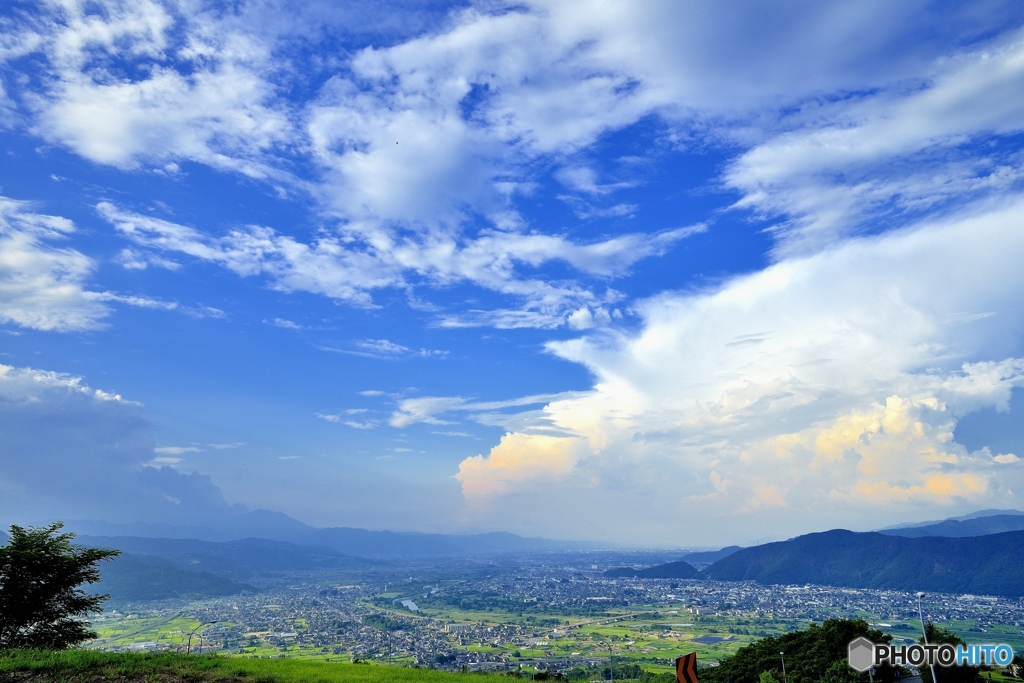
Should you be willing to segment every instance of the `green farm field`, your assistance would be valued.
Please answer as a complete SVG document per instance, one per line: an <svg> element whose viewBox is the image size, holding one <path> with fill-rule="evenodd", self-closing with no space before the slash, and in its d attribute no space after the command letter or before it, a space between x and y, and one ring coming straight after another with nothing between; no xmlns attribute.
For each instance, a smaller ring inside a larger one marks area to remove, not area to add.
<svg viewBox="0 0 1024 683"><path fill-rule="evenodd" d="M416 613L392 602L400 593L379 593L359 600L364 617L374 613L400 630L402 624L436 633L454 651L495 655L523 671L532 671L538 663L605 661L612 657L617 664L636 664L653 673L670 671L671 661L681 653L696 652L701 663L711 663L735 654L738 649L758 639L806 628L810 621L739 614L696 614L675 604L605 609L601 615L559 614L525 614L489 609L461 609L448 605L425 604ZM184 607L179 612L158 615L102 617L95 625L100 637L87 645L92 649L183 650L189 632L201 623L191 616L192 608ZM221 655L257 659L285 659L313 662L351 662L355 657L351 638L310 643L309 638L273 639L254 633L235 639L226 646L214 636L204 644ZM1024 651L1024 636L1018 626L956 620L937 624L956 632L969 643L1006 642L1018 652ZM492 627L516 625L515 636L474 632L461 635L441 632L444 623L477 624ZM416 665L416 657L397 646L394 652L379 649L358 656L405 666ZM881 628L900 640L917 640L921 624L908 621ZM279 625L276 630L310 633L306 620L298 616ZM847 616L875 623L879 616L861 611ZM193 651L198 646L201 629L193 639ZM219 627L233 626L228 622L220 622Z"/></svg>

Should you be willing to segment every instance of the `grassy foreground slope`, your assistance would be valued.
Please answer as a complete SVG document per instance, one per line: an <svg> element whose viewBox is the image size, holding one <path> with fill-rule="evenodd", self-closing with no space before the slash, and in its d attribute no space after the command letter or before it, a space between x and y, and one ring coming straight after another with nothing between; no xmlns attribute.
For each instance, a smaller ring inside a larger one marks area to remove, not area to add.
<svg viewBox="0 0 1024 683"><path fill-rule="evenodd" d="M119 683L151 681L162 683L236 682L241 683L466 683L466 675L425 669L359 664L314 662L283 659L268 660L222 657L211 655L187 655L180 653L109 653L85 650L45 651L9 650L0 652L0 682L79 683ZM493 675L483 674L484 678L493 679Z"/></svg>

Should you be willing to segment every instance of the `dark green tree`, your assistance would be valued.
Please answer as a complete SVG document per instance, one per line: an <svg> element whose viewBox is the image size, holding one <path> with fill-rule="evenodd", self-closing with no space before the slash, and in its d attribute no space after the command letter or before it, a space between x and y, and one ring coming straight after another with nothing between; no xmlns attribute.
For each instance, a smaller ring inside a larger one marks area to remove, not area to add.
<svg viewBox="0 0 1024 683"><path fill-rule="evenodd" d="M938 683L973 683L980 670L978 667L962 666L943 667L936 665L935 667ZM940 628L929 622L926 627L926 631L929 644L935 644L948 643L954 645L966 645L965 641L951 631ZM920 670L922 683L933 683L930 667L921 665ZM924 638L918 638L918 642L923 644Z"/></svg>
<svg viewBox="0 0 1024 683"><path fill-rule="evenodd" d="M784 679L780 651L785 653L786 678L787 683L818 683L826 678L832 683L869 683L869 674L855 672L847 666L848 643L857 637L864 636L874 642L889 642L892 637L872 628L863 620L831 619L819 625L811 624L807 629L761 639L738 649L735 655L723 658L718 667L702 669L698 677L701 683L760 683L762 674L768 672L777 682ZM876 668L875 683L892 683L895 679L895 670L888 666Z"/></svg>
<svg viewBox="0 0 1024 683"><path fill-rule="evenodd" d="M11 526L8 545L0 547L0 649L25 648L61 649L77 645L96 636L86 618L91 613L102 612L101 604L109 595L88 595L79 587L85 583L94 583L100 580L98 562L120 555L120 551L76 546L72 544L75 534L58 532L64 526L61 521L40 528Z"/></svg>

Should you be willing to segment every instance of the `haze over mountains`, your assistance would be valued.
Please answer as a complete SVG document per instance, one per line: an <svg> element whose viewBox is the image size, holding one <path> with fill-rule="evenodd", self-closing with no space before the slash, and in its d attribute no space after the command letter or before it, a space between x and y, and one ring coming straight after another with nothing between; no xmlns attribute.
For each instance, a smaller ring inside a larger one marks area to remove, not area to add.
<svg viewBox="0 0 1024 683"><path fill-rule="evenodd" d="M371 558L404 557L426 557L486 553L531 552L605 547L609 545L596 542L558 541L541 538L528 538L505 532L457 535L408 532L378 531L345 527L316 528L305 524L282 513L265 510L256 510L220 520L214 525L201 527L142 523L118 524L86 520L68 522L68 528L83 535L97 537L185 539L213 542L237 541L256 538L333 549L344 554Z"/></svg>
<svg viewBox="0 0 1024 683"><path fill-rule="evenodd" d="M234 528L195 528L74 522L70 529L125 530L149 535L79 535L76 541L85 545L120 549L123 556L103 565L103 582L97 588L123 601L186 597L210 597L255 591L254 579L294 572L381 569L396 561L429 561L433 559L595 549L596 544L521 537L507 532L459 536L342 528L315 529L279 513L257 511L236 517ZM719 550L689 553L674 561L649 567L619 567L604 572L611 577L756 581L763 584L815 584L847 587L1024 596L1024 513L1014 510L985 510L958 518L863 533L837 529L751 547L728 546ZM263 535L225 540L221 538L247 532ZM208 538L170 537L191 532ZM0 542L6 543L8 536L0 530Z"/></svg>

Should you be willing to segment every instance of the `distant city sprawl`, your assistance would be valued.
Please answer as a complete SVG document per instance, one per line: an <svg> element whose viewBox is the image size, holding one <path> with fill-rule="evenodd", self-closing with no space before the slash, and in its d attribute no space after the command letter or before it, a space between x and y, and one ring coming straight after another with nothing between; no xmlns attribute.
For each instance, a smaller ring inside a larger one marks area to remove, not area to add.
<svg viewBox="0 0 1024 683"><path fill-rule="evenodd" d="M764 586L751 582L657 579L611 579L602 575L607 566L582 553L470 565L424 566L343 576L295 575L265 581L258 593L193 602L169 601L117 605L95 623L101 635L90 647L117 650L183 649L193 628L191 650L249 657L297 657L336 661L372 661L450 669L539 671L637 664L653 671L670 671L672 660L682 652L697 651L701 665L712 664L759 638L789 632L829 618L861 618L894 637L893 643L915 643L921 634L915 593L815 586ZM967 642L1006 642L1024 650L1024 601L984 596L934 594L924 599L925 618L959 633Z"/></svg>

